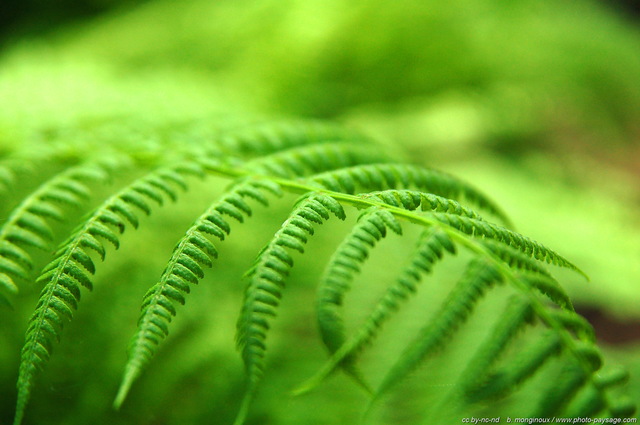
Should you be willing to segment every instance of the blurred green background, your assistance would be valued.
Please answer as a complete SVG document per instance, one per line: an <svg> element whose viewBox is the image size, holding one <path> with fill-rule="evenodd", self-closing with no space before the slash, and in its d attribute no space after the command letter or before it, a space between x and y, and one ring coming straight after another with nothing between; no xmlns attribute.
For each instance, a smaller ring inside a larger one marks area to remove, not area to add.
<svg viewBox="0 0 640 425"><path fill-rule="evenodd" d="M33 152L55 143L68 143L76 148L108 140L126 146L128 137L135 133L139 151L162 150L165 145L146 129L193 120L237 116L309 117L335 120L376 137L407 160L445 170L475 184L504 207L519 231L557 250L586 271L592 281L559 272L578 309L592 322L609 358L635 371L629 389L640 400L640 24L637 4L582 0L447 1L247 0L96 0L51 2L3 1L0 26L0 149L4 156ZM144 288L157 279L177 237L207 203L192 195L190 209L174 207L152 219L143 247L137 237L129 253L119 253L99 279L120 282L107 289L98 284L60 345L30 409L32 423L158 423L230 423L243 385L240 365L230 342L239 303L237 275L249 265L259 243L246 246L241 235L230 245L227 269L217 271L214 279L230 285L202 285L185 308L167 345L120 415L109 408L123 361L130 330L134 325ZM313 283L322 266L309 262L306 275L293 276L300 286L290 297L308 300L309 308L287 306L274 339L272 373L256 405L252 423L346 423L361 415L366 398L338 377L323 390L303 400L286 398L286 392L321 364L324 354L313 331ZM0 424L11 423L18 352L37 289L33 287L13 314L2 312L0 364ZM157 234L161 220L175 220L177 232ZM382 412L380 423L413 423L410 414L392 419ZM304 342L295 360L289 347L292 341ZM93 356L78 356L100 347L100 367ZM263 242L274 228L257 228ZM134 272L124 278L118 266ZM320 404L329 406L325 412L311 408Z"/></svg>

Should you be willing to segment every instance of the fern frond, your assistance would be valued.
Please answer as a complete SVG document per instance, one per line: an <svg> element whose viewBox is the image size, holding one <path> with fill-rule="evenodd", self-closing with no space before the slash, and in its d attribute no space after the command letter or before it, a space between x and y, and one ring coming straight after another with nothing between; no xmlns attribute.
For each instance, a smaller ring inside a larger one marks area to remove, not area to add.
<svg viewBox="0 0 640 425"><path fill-rule="evenodd" d="M488 239L480 239L480 243L492 253L492 254L500 259L511 268L530 272L548 278L552 278L551 274L539 263L529 256L514 248L501 242L492 239Z"/></svg>
<svg viewBox="0 0 640 425"><path fill-rule="evenodd" d="M335 353L344 343L346 333L344 323L339 311L346 293L350 288L355 275L361 271L361 267L369 256L370 250L375 248L378 242L387 235L387 228L400 235L402 231L400 224L391 213L383 209L372 207L363 213L351 231L342 242L333 255L327 267L319 286L317 306L317 320L322 339L331 354ZM349 359L344 359L341 365L345 371L367 390L368 387L354 363Z"/></svg>
<svg viewBox="0 0 640 425"><path fill-rule="evenodd" d="M567 268L577 272L587 278L585 273L572 263L554 251L535 241L527 237L500 226L485 221L462 216L436 212L432 214L435 219L447 225L471 236L483 236L498 241L515 248L524 253L538 260L554 265Z"/></svg>
<svg viewBox="0 0 640 425"><path fill-rule="evenodd" d="M534 315L532 307L529 301L519 296L512 296L509 300L502 314L498 319L489 335L476 351L474 355L461 375L458 386L463 388L462 392L468 396L474 383L480 382L492 364L494 364L509 345L514 342L515 336L527 326L533 324Z"/></svg>
<svg viewBox="0 0 640 425"><path fill-rule="evenodd" d="M554 278L549 276L545 276L535 273L517 273L517 279L525 285L543 294L550 300L562 308L570 311L574 311L573 305L566 292Z"/></svg>
<svg viewBox="0 0 640 425"><path fill-rule="evenodd" d="M203 213L187 231L184 237L178 242L160 279L145 295L136 333L132 339L129 350L128 360L119 390L113 405L118 409L126 397L131 386L156 353L161 343L168 334L170 321L176 314L177 304L184 304L190 291L190 285L197 284L204 275L202 267L211 267L218 254L216 247L206 236L212 235L222 242L231 230L231 226L223 216L227 215L241 221L253 212L244 199L252 199L265 206L269 205L267 195L282 196L281 188L267 180L248 179L238 183L218 201Z"/></svg>
<svg viewBox="0 0 640 425"><path fill-rule="evenodd" d="M54 260L45 267L37 281L45 283L36 309L29 322L22 353L18 381L18 398L14 425L20 425L37 372L44 367L50 356L55 343L60 337L65 319L70 321L80 299L80 285L92 290L91 275L95 274L95 266L88 251L95 251L103 258L105 251L101 239L106 240L118 248L119 244L118 234L125 232L127 215L120 215L117 211L121 210L123 203L133 206L143 205L143 212L149 212L148 200L153 200L162 205L165 191L159 189L158 185L169 187L178 182L182 187L185 183L183 175L202 174L200 167L189 164L159 170L139 179L104 202L72 235L59 249ZM133 225L137 220L129 222Z"/></svg>
<svg viewBox="0 0 640 425"><path fill-rule="evenodd" d="M504 282L503 278L493 265L483 260L471 260L463 276L450 293L444 303L428 325L421 330L415 340L402 354L383 379L376 393L377 398L415 369L420 362L437 349L442 348L460 326L468 319L479 300L492 285Z"/></svg>
<svg viewBox="0 0 640 425"><path fill-rule="evenodd" d="M593 344L596 340L593 328L586 319L572 311L564 310L555 310L555 309L548 312L542 319L545 324L549 327L555 327L570 333L579 339Z"/></svg>
<svg viewBox="0 0 640 425"><path fill-rule="evenodd" d="M484 343L477 351L466 370L462 374L456 390L463 394L467 403L475 403L504 397L514 391L520 385L538 372L552 357L565 353L569 357L563 366L561 378L539 392L544 396L539 400L537 412L531 412L538 417L569 414L565 410L569 405L576 411L594 414L604 411L614 412L615 406L608 401L606 393L611 387L618 385L624 381L624 374L608 374L601 378L596 373L602 365L602 357L594 342L593 329L581 316L568 309L562 310L547 309L536 299L523 300L518 298L507 305L505 312ZM540 336L517 354L518 361L508 362L504 361L502 365L496 365L502 352L508 344L513 344L515 333L522 330L524 324L531 324L536 317L549 328L544 335ZM514 279L519 280L520 276L516 274Z"/></svg>
<svg viewBox="0 0 640 425"><path fill-rule="evenodd" d="M243 126L209 126L196 133L182 127L154 136L151 151L135 150L146 174L103 202L60 246L37 280L45 285L26 332L18 378L18 398L14 425L21 424L38 372L45 367L68 319L72 321L84 287L91 290L98 256L104 262L110 243L116 250L126 229L139 227L141 217L187 190L187 175L216 174L234 183L192 225L177 243L158 281L146 292L114 406L119 407L170 331L172 322L193 287L205 277L205 269L217 263L218 247L232 231L254 213L256 203L266 206L285 192L301 196L273 238L264 246L246 275L248 280L237 325L236 342L245 366L247 384L235 424L242 425L265 370L268 333L278 311L296 253L305 254L307 240L332 216L345 219L345 205L361 210L361 215L330 258L320 282L317 304L318 326L330 357L320 370L297 391L306 392L340 367L368 389L367 383L356 362L361 353L445 256L464 248L472 256L463 275L385 375L374 396L375 402L462 332L458 330L473 317L474 310L492 287L503 283L514 294L467 362L450 395L455 407L498 400L509 395L560 359L566 367L563 384L544 387L534 415L596 415L604 412L620 416L631 414L632 404L613 396L627 375L600 371L603 357L595 345L593 327L575 312L565 291L546 268L548 263L581 272L575 265L547 247L513 231L500 207L472 186L442 172L391 162L364 137L337 126L301 121L285 121ZM89 180L102 180L107 172L87 165L87 175L71 169L46 182L19 204L0 231L0 303L18 289L15 280L28 277L33 265L32 248L47 248L56 238L55 222L65 218L68 206L79 206L90 193ZM374 249L390 230L399 235L410 225L422 230L410 257L355 332L348 336L341 309L354 282ZM164 158L177 155L191 159L179 167L164 167ZM12 173L0 165L0 188L11 184ZM101 152L95 140L85 152ZM504 228L482 217L486 214L504 224ZM127 151L126 142L107 148Z"/></svg>
<svg viewBox="0 0 640 425"><path fill-rule="evenodd" d="M392 189L415 189L454 200L466 200L497 217L502 222L509 225L509 221L506 215L497 205L474 187L446 173L411 165L401 164L372 164L345 168L320 174L309 180L331 190L338 192L351 194L363 192L382 191Z"/></svg>
<svg viewBox="0 0 640 425"><path fill-rule="evenodd" d="M574 402L572 402L571 406L567 411L567 417L593 417L606 408L606 401L602 399L602 395L595 387L588 387L582 390L582 393L577 396Z"/></svg>
<svg viewBox="0 0 640 425"><path fill-rule="evenodd" d="M531 413L537 415L532 417L551 417L561 414L563 410L575 396L578 391L584 386L589 376L588 372L574 359L572 359L564 365L557 378L547 383L541 390L542 396L538 402L538 406Z"/></svg>
<svg viewBox="0 0 640 425"><path fill-rule="evenodd" d="M337 314L337 305L329 312L337 316L334 321L341 325L336 327L334 349L331 349L332 356L322 368L312 377L296 389L293 393L299 395L311 390L321 382L348 358L354 363L357 354L374 339L385 322L400 308L400 304L416 293L423 274L430 274L436 262L442 258L445 251L455 254L454 246L443 231L436 227L425 229L416 245L416 249L409 263L402 271L395 283L388 288L371 313L357 331L354 336L345 342L345 334L341 320ZM323 298L319 296L319 303ZM342 293L340 299L344 298Z"/></svg>
<svg viewBox="0 0 640 425"><path fill-rule="evenodd" d="M27 279L33 266L33 261L28 251L32 247L47 249L53 240L53 231L51 227L51 221L62 221L66 215L60 204L70 204L76 207L80 207L84 201L90 197L90 192L86 184L96 181L104 181L108 176L108 171L102 163L88 163L69 168L44 183L24 200L13 210L0 230L0 288L5 288L15 294L18 290L16 278ZM0 299L4 299L4 292L0 289Z"/></svg>
<svg viewBox="0 0 640 425"><path fill-rule="evenodd" d="M476 387L468 389L466 395L468 400L475 401L498 398L503 396L536 373L550 358L559 354L562 348L561 341L558 335L551 331L547 331L520 353L518 362L509 363L503 366L496 372L484 379L484 382Z"/></svg>
<svg viewBox="0 0 640 425"><path fill-rule="evenodd" d="M580 394L573 400L563 414L566 417L594 417L598 415L602 412L607 412L609 416L616 418L631 417L635 411L635 405L629 398L623 395L610 395L606 393L609 388L626 384L629 377L628 372L620 369L613 369L604 374L599 374L592 377L592 384L582 389Z"/></svg>
<svg viewBox="0 0 640 425"><path fill-rule="evenodd" d="M364 198L372 198L390 206L399 207L411 211L420 209L439 222L459 231L475 237L482 237L492 239L517 249L528 256L547 263L568 268L586 276L578 267L554 251L531 239L503 227L484 220L474 211L464 207L454 200L448 199L430 194L406 190L386 190L360 195ZM502 252L493 245L489 247L506 256L508 253ZM411 219L411 215L405 215L406 219Z"/></svg>
<svg viewBox="0 0 640 425"><path fill-rule="evenodd" d="M399 207L409 210L415 210L420 209L421 211L438 212L452 214L482 220L479 214L472 210L463 206L458 202L444 197L424 192L408 190L389 190L373 192L361 195L361 197L375 199L388 205Z"/></svg>
<svg viewBox="0 0 640 425"><path fill-rule="evenodd" d="M293 258L289 252L293 250L302 253L309 236L314 235L314 224L322 225L332 215L345 220L345 214L341 205L331 197L320 194L311 194L300 200L289 217L262 251L246 275L250 279L245 291L244 301L237 327L237 346L241 351L247 375L248 385L240 411L235 424L243 423L250 401L253 397L264 370L264 359L266 351L266 341L270 318L276 315L288 274L293 265Z"/></svg>
<svg viewBox="0 0 640 425"><path fill-rule="evenodd" d="M520 270L517 274L518 280L530 287L536 289L562 308L573 311L574 309L571 300L566 292L552 275L534 259L508 245L489 239L483 239L479 242L493 254L506 263L510 268Z"/></svg>
<svg viewBox="0 0 640 425"><path fill-rule="evenodd" d="M492 366L497 363L508 347L514 344L519 334L525 333L526 328L534 324L534 311L529 300L520 295L513 295L509 299L502 313L498 317L495 324L476 350L453 386L452 391L443 398L440 404L433 411L433 417L440 412L455 411L455 407L461 404L471 404L482 401L491 394L483 394L482 390L488 379L487 377Z"/></svg>

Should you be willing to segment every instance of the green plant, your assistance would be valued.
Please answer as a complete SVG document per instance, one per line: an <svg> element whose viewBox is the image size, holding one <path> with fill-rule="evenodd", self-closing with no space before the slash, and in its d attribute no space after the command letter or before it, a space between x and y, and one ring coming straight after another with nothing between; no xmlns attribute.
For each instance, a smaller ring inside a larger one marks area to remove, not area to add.
<svg viewBox="0 0 640 425"><path fill-rule="evenodd" d="M209 198L203 187L229 185L193 223L178 242L159 280L146 294L115 405L120 406L169 333L170 324L193 287L203 279L206 266L226 267L218 252L232 229L241 228L249 216L262 214L262 221L274 221L272 204L288 203L291 194L299 197L244 277L247 282L237 326L237 342L246 370L246 392L235 423L244 423L265 371L268 336L295 262L309 256L306 244L334 218L344 220L360 213L332 253L318 285L317 318L320 335L331 356L323 368L295 391L300 395L316 387L339 368L372 395L371 407L392 392L425 362L462 337L460 329L468 322L481 321L487 332L465 347L468 356L455 362L459 372L445 397L438 398L437 412L453 415L485 408L510 397L529 381L538 397L521 416L628 416L634 412L634 405L616 394L627 374L619 370L604 371L591 326L574 311L570 300L544 263L583 273L556 252L509 229L510 224L498 206L473 187L445 173L395 161L364 136L336 126L309 122L269 122L212 126L200 123L123 131L125 139L92 127L74 137L64 134L38 155L18 149L7 156L0 175L8 204L13 203L0 234L0 300L10 303L24 280L32 280L34 265L47 263L34 281L44 288L28 326L21 357L15 425L21 423L37 377L61 337L63 324L72 319L84 287L92 290L97 258L105 262L111 246L118 249L126 229L139 227L142 212L147 216L169 199L179 202L180 193L202 178L199 196ZM360 359L383 328L417 291L420 283L453 255L464 265L444 270L456 280L452 288L429 289L446 294L412 341L394 358L374 389ZM382 292L358 328L350 336L343 315L344 299L377 249L392 233L403 237L411 255L405 264L392 264L398 275ZM489 320L475 312L479 304L498 291L501 297L491 304L503 309ZM80 220L70 209L83 209L93 194L105 198ZM562 377L551 386L537 379L550 368ZM40 247L46 252L57 239L63 240L52 256L36 251ZM76 228L70 231L61 222L75 219Z"/></svg>

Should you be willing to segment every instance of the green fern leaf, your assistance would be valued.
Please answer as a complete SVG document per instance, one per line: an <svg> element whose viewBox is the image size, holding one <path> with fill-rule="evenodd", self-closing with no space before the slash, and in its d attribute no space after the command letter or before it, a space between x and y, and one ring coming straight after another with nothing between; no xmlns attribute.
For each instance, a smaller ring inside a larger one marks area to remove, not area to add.
<svg viewBox="0 0 640 425"><path fill-rule="evenodd" d="M333 326L335 343L333 345L336 349L331 350L332 355L328 362L312 377L294 391L296 395L302 394L314 388L348 358L350 362L355 362L357 354L374 339L385 322L400 308L400 304L411 295L416 293L423 274L429 274L435 263L443 257L445 249L455 255L455 250L450 242L444 244L440 241L449 237L440 229L433 227L425 230L416 245L416 250L407 267L402 270L401 275L394 284L388 288L371 313L357 331L354 336L345 342L343 321L339 317L333 318L340 326ZM337 310L335 305L329 313L337 315Z"/></svg>
<svg viewBox="0 0 640 425"><path fill-rule="evenodd" d="M474 385L481 382L487 371L497 360L505 350L514 340L516 335L523 330L524 327L533 323L533 310L529 301L518 296L512 296L509 301L503 313L497 321L491 332L484 342L477 350L467 367L463 372L457 386L468 397L473 390Z"/></svg>
<svg viewBox="0 0 640 425"><path fill-rule="evenodd" d="M530 256L540 261L574 270L586 277L586 275L580 269L556 252L529 238L500 226L485 221L457 215L436 212L432 214L433 217L446 225L473 236L483 236L503 243L513 247Z"/></svg>
<svg viewBox="0 0 640 425"><path fill-rule="evenodd" d="M424 328L420 332L414 343L407 348L384 378L377 391L376 398L384 393L417 367L420 362L437 349L442 348L460 326L467 320L478 301L489 287L504 280L493 265L480 260L473 260L467 268L464 275L449 295L440 309L435 315L432 321Z"/></svg>
<svg viewBox="0 0 640 425"><path fill-rule="evenodd" d="M562 369L556 379L547 383L541 392L543 395L538 402L538 406L531 413L533 417L552 417L556 415L561 415L563 410L575 396L577 392L581 389L586 382L589 376L583 368L576 362L569 362Z"/></svg>
<svg viewBox="0 0 640 425"><path fill-rule="evenodd" d="M41 203L36 203L28 208L28 211L38 216L55 220L56 221L63 221L65 214L62 208L52 203L40 202Z"/></svg>
<svg viewBox="0 0 640 425"><path fill-rule="evenodd" d="M634 402L626 396L622 396L620 399L613 401L610 406L609 410L612 417L621 418L627 418L631 417L636 411L636 403Z"/></svg>
<svg viewBox="0 0 640 425"><path fill-rule="evenodd" d="M57 256L44 270L38 281L45 283L36 309L29 323L23 348L18 380L18 399L14 424L20 425L37 371L43 368L53 350L54 340L59 340L65 318L73 317L70 313L75 309L80 298L78 284L92 290L91 274L95 273L95 265L86 251L86 235L102 238L112 243L117 248L119 244L118 236L108 225L112 225L121 233L125 231L121 221L114 218L111 207L127 199L141 196L132 193L138 192L153 199L157 194L139 190L149 186L147 181L158 177L162 171L146 175L107 200L96 211L63 245L58 251ZM69 294L73 295L74 302L70 301Z"/></svg>
<svg viewBox="0 0 640 425"><path fill-rule="evenodd" d="M47 249L54 238L50 220L60 221L64 219L65 213L56 204L62 193L66 197L63 202L79 207L82 200L89 198L90 194L87 184L96 181L104 181L108 176L108 169L101 163L88 163L69 168L44 183L20 203L12 212L0 231L0 287L6 290L0 290L0 300L9 301L4 297L6 292L17 293L18 287L14 278L28 279L33 263L31 256L27 250L30 247Z"/></svg>
<svg viewBox="0 0 640 425"><path fill-rule="evenodd" d="M503 227L488 222L482 219L473 211L450 199L445 199L439 196L404 190L390 190L364 195L365 198L372 197L386 204L411 210L417 210L420 206L424 212L431 212L430 216L450 227L472 236L480 236L492 239L517 249L525 254L538 260L574 270L586 277L584 273L573 264L552 250L524 236ZM508 254L503 252L503 256Z"/></svg>
<svg viewBox="0 0 640 425"><path fill-rule="evenodd" d="M499 371L492 374L480 385L476 388L468 390L467 395L468 399L475 401L480 400L492 399L502 397L534 374L553 356L558 355L561 351L561 342L558 336L552 332L547 332L524 350L519 356L519 361L507 364L502 366Z"/></svg>
<svg viewBox="0 0 640 425"><path fill-rule="evenodd" d="M342 220L346 216L340 204L328 196L319 194L312 194L301 199L291 214L261 253L246 275L250 280L247 286L241 314L238 321L237 344L242 354L248 378L248 388L235 424L243 423L248 407L263 373L267 334L269 327L269 320L276 315L288 273L293 265L293 259L287 251L293 249L302 253L307 239L300 236L305 233L314 234L305 229L313 227L312 222L322 224L329 219L331 213ZM306 223L300 226L300 222Z"/></svg>
<svg viewBox="0 0 640 425"><path fill-rule="evenodd" d="M158 283L149 289L143 300L143 307L138 323L138 329L132 340L129 351L129 357L118 394L114 403L115 408L120 407L133 383L157 351L159 345L168 334L170 321L177 313L174 302L185 304L185 297L190 291L189 285L198 283L205 275L200 266L211 267L218 254L217 249L204 235L212 235L223 241L230 231L231 227L223 217L223 213L238 219L238 214L251 215L252 211L243 198L247 197L257 200L264 205L269 205L264 192L278 196L282 194L278 186L258 180L248 179L235 185L223 198L212 205L191 227L177 245L167 266ZM232 214L228 213L230 204L235 207Z"/></svg>
<svg viewBox="0 0 640 425"><path fill-rule="evenodd" d="M139 225L139 220L135 213L130 206L133 202L127 202L125 198L120 198L110 205L109 210L117 215L125 218L133 227L137 229ZM142 209L147 212L143 207Z"/></svg>
<svg viewBox="0 0 640 425"><path fill-rule="evenodd" d="M550 300L562 308L571 311L575 311L572 303L567 294L557 281L554 278L535 273L517 273L517 279L525 285L538 291L546 296Z"/></svg>
<svg viewBox="0 0 640 425"><path fill-rule="evenodd" d="M440 212L481 220L481 217L474 211L468 208L464 207L459 203L451 199L436 195L417 191L405 190L388 190L368 193L363 197L376 199L388 205L391 205L409 210L415 210L419 208L423 211Z"/></svg>
<svg viewBox="0 0 640 425"><path fill-rule="evenodd" d="M361 191L365 192L380 191L391 189L415 189L454 200L466 200L489 212L503 222L508 224L509 220L500 208L479 191L473 187L445 173L420 167L402 164L373 164L371 165L360 165L323 173L312 178L310 180L328 189L339 192L352 194Z"/></svg>
<svg viewBox="0 0 640 425"><path fill-rule="evenodd" d="M21 264L24 267L29 270L33 267L33 261L31 257L28 252L16 245L8 241L4 240L0 240L0 257L7 258Z"/></svg>
<svg viewBox="0 0 640 425"><path fill-rule="evenodd" d="M374 207L364 212L359 218L357 223L345 238L331 258L319 287L317 307L317 319L323 342L331 354L335 353L342 345L346 338L346 333L344 323L339 311L346 293L350 288L355 275L359 273L362 265L368 257L370 249L374 248L379 241L386 236L387 227L397 234L402 234L400 225L390 212ZM345 359L341 365L345 371L364 387L368 388L360 373L351 359Z"/></svg>
<svg viewBox="0 0 640 425"><path fill-rule="evenodd" d="M458 335L463 324L474 319L473 311L493 285L505 283L514 294L471 356L450 394L443 394L443 405L454 410L467 405L490 403L508 396L548 367L565 366L562 385L543 384L533 415L631 415L634 405L614 393L625 380L625 373L600 371L603 361L591 326L577 314L564 290L545 267L549 264L581 271L561 255L511 230L500 208L472 186L439 171L393 162L366 138L337 126L305 121L264 122L260 124L187 125L167 126L158 134L144 127L142 135L152 135L151 150L134 150L143 173L171 156L191 158L178 167L164 167L144 175L102 203L60 246L36 281L44 287L26 334L19 373L15 425L20 425L38 372L44 368L61 336L65 322L72 320L81 298L82 286L91 291L98 256L104 262L109 244L118 249L123 232L139 226L141 213L149 215L156 206L175 199L188 185L188 176L212 173L234 184L194 222L177 244L158 282L146 292L119 390L114 405L118 407L170 333L172 320L189 298L191 288L203 279L206 269L216 263L218 242L225 241L233 228L255 215L254 202L268 207L272 198L285 192L302 196L271 241L262 249L246 275L248 281L237 325L237 342L247 374L247 387L235 423L242 424L264 373L269 329L277 314L296 255L308 255L307 242L330 217L345 218L344 205L362 210L361 216L331 258L319 286L318 317L321 335L331 354L326 364L299 392L307 391L340 367L367 387L356 360L385 324L419 288L422 281L445 255L464 248L472 257L465 272L433 316L386 374L373 399L377 400ZM34 267L31 248L49 249L59 233L57 222L66 219L68 206L81 207L91 192L90 181L103 180L112 171L89 164L78 166L43 183L14 209L0 232L0 304L19 290L14 280L27 279ZM363 265L389 231L399 234L410 225L423 231L410 258L354 333L347 335L340 308ZM69 155L69 144L59 143L40 156L74 163L85 155L101 155L109 149L130 151L126 141L100 150L101 138ZM14 183L14 168L0 164L0 191ZM482 218L478 212L502 223L505 228Z"/></svg>
<svg viewBox="0 0 640 425"><path fill-rule="evenodd" d="M552 278L551 274L543 267L529 256L510 246L492 239L480 239L480 243L486 248L495 256L499 258L511 268L526 271L548 278Z"/></svg>
<svg viewBox="0 0 640 425"><path fill-rule="evenodd" d="M595 334L593 328L586 319L572 311L564 310L551 310L543 320L549 327L553 327L557 325L563 329L573 333L578 338L593 343L596 341Z"/></svg>
<svg viewBox="0 0 640 425"><path fill-rule="evenodd" d="M604 375L598 375L592 377L593 384L583 389L577 396L566 411L561 414L565 417L573 418L584 417L595 417L605 410L612 417L619 418L632 416L636 408L631 401L624 396L614 399L605 395L603 391L615 386L619 386L625 384L629 377L629 374L623 370L618 369L609 371ZM600 380L604 376L606 381Z"/></svg>
<svg viewBox="0 0 640 425"><path fill-rule="evenodd" d="M124 202L124 203L129 205L134 206L143 211L147 216L151 214L151 208L147 202L144 197L141 196L137 193L124 193L120 198L120 202ZM115 201L112 209L115 210L118 201Z"/></svg>
<svg viewBox="0 0 640 425"><path fill-rule="evenodd" d="M584 319L571 310L545 310L536 310L536 314L550 329L545 337L539 339L529 348L519 355L517 364L508 364L501 367L488 378L483 378L475 389L467 392L467 396L474 400L502 397L531 376L552 356L564 352L570 356L569 366L563 369L564 377L561 385L554 384L554 386L542 391L543 397L539 403L538 417L561 413L580 389L587 385L587 380L602 366L602 358L597 348L593 345L594 339L592 328ZM605 379L602 386L597 385L592 377L590 385L594 387L585 389L587 400L598 398L598 402L589 403L589 411L598 412L608 407L603 392L609 386L614 385L623 380L623 376L615 376ZM496 338L495 334L486 344L495 346L497 341L507 341L504 337ZM586 409L586 400L578 400L575 405L580 409ZM480 357L495 359L498 353L489 350L489 354ZM486 359L476 370L485 369L491 365ZM597 394L591 394L594 390Z"/></svg>
<svg viewBox="0 0 640 425"><path fill-rule="evenodd" d="M11 275L19 277L23 279L27 279L28 275L22 266L18 263L6 258L0 258L0 273L6 275Z"/></svg>
<svg viewBox="0 0 640 425"><path fill-rule="evenodd" d="M480 243L488 249L491 253L499 258L507 264L510 268L522 270L517 275L519 281L532 288L536 289L562 308L573 311L574 309L568 295L553 276L535 260L510 246L490 239L481 239Z"/></svg>
<svg viewBox="0 0 640 425"><path fill-rule="evenodd" d="M513 344L518 334L524 332L525 328L534 323L533 308L528 300L520 296L512 296L507 303L506 307L485 339L479 346L456 382L451 393L444 397L442 404L435 411L445 412L453 410L451 406L458 406L462 400L466 403L476 403L492 395L481 391L486 383L488 373L504 352L508 346Z"/></svg>
<svg viewBox="0 0 640 425"><path fill-rule="evenodd" d="M629 372L620 368L616 368L618 369L609 370L605 373L600 373L594 376L594 386L600 389L604 389L612 387L618 385L627 383L629 379Z"/></svg>

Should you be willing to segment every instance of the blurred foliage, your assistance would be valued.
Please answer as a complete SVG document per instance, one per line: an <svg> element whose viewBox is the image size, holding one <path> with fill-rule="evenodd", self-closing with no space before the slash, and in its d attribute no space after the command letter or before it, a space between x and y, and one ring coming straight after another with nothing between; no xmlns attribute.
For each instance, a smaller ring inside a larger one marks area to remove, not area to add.
<svg viewBox="0 0 640 425"><path fill-rule="evenodd" d="M74 22L46 35L10 38L0 58L0 152L32 153L62 139L69 143L69 155L89 144L115 140L133 150L162 153L165 145L145 130L203 117L290 115L332 118L375 135L415 162L431 164L471 180L505 206L520 231L546 243L582 266L592 279L589 283L569 281L569 289L579 304L594 306L624 321L640 320L640 220L637 212L640 201L640 31L629 19L593 0L446 1L256 0L160 0L134 4L90 20ZM145 283L158 277L177 234L149 232L148 243L114 257L132 274L100 277L104 281L118 281L106 291L99 284L67 336L82 342L77 346L62 344L44 380L51 383L34 396L33 423L205 423L216 417L221 424L231 422L242 384L241 367L229 342L238 306L239 285L231 275L209 277L222 284L202 285L155 367L172 372L164 375L149 373L121 414L112 413L110 403L124 359L123 347L136 317L135 310ZM287 343L273 350L274 373L256 407L256 423L347 423L359 419L365 397L337 376L327 390L280 404L283 394L315 367L294 362ZM0 423L8 423L13 409L18 352L37 287L19 305L18 315L1 315L0 346ZM316 333L309 309L291 305L280 320L277 338L303 341ZM630 387L640 400L638 344L611 350L613 358L635 370ZM380 423L412 423L412 412L425 398L401 400L408 405L405 418L391 407L379 414ZM326 355L301 342L295 357L320 365ZM86 14L54 9L52 3L36 2L51 18ZM139 128L133 146L117 124L122 119ZM175 208L153 220L186 220L191 213ZM301 297L313 292L311 276L299 276ZM129 315L115 315L106 308L110 301L124 305ZM445 377L419 394L438 394L449 378ZM113 2L86 2L88 15ZM140 252L158 252L158 262L140 261ZM211 309L208 301L212 296L229 300ZM96 347L100 347L101 367L95 368ZM131 285L141 288L135 295L122 289ZM242 250L243 237L237 237L235 249ZM265 237L273 229L253 229ZM379 347L381 357L394 345ZM333 407L318 413L317 405Z"/></svg>

